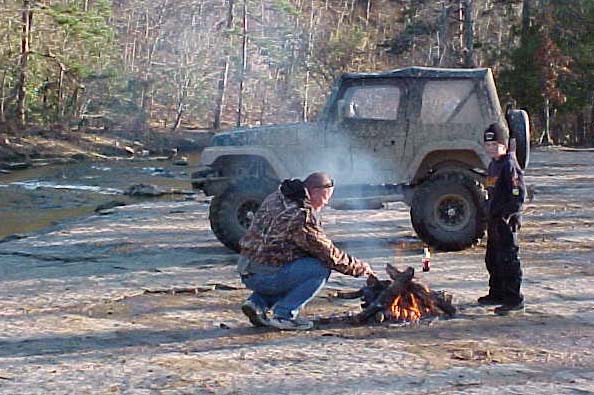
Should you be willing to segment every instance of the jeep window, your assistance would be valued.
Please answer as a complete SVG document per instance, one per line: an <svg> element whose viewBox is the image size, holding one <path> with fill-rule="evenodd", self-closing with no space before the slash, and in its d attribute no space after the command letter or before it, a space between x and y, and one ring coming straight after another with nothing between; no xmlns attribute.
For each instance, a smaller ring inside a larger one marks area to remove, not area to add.
<svg viewBox="0 0 594 395"><path fill-rule="evenodd" d="M400 98L400 88L396 86L353 86L346 91L344 96L345 100L344 102L346 107L344 110L345 118L356 119L391 120L396 120L398 117L398 109Z"/></svg>
<svg viewBox="0 0 594 395"><path fill-rule="evenodd" d="M425 85L423 93L421 115L421 122L425 124L462 123L481 123L482 117L479 102L475 88L475 82L470 80L448 80L444 81L428 81Z"/></svg>

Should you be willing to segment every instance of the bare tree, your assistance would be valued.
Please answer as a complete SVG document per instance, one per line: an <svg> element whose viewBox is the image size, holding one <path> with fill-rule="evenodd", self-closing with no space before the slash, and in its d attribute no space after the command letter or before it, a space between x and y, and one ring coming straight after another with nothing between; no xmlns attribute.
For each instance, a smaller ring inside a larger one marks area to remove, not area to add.
<svg viewBox="0 0 594 395"><path fill-rule="evenodd" d="M302 121L306 122L308 121L309 103L309 90L311 71L311 58L313 50L314 42L314 2L315 1L311 0L310 9L310 13L308 30L308 34L307 47L305 59L305 76L303 97L302 112Z"/></svg>
<svg viewBox="0 0 594 395"><path fill-rule="evenodd" d="M21 48L18 69L18 79L16 92L17 112L18 121L21 127L24 127L26 123L26 86L28 67L28 59L30 51L31 32L33 13L30 0L23 0L23 6L21 14L21 21L22 25L21 36Z"/></svg>
<svg viewBox="0 0 594 395"><path fill-rule="evenodd" d="M225 46L220 76L219 76L217 95L215 101L213 128L216 130L220 129L222 113L225 99L229 73L229 68L230 60L229 49ZM226 27L229 32L233 28L234 20L234 8L235 0L228 0L228 5L226 21ZM231 42L226 45L232 46L232 39L230 38Z"/></svg>
<svg viewBox="0 0 594 395"><path fill-rule="evenodd" d="M242 41L241 62L239 80L239 87L238 98L237 113L236 126L240 128L242 121L242 112L243 106L245 77L247 65L248 45L248 30L247 7L247 0L243 0L242 9Z"/></svg>
<svg viewBox="0 0 594 395"><path fill-rule="evenodd" d="M475 67L474 56L474 35L473 4L472 0L463 0L464 12L463 10L464 20L463 24L464 26L464 45L463 49L464 59L464 67Z"/></svg>
<svg viewBox="0 0 594 395"><path fill-rule="evenodd" d="M5 69L2 73L2 78L0 84L0 122L4 123L6 122L5 109L5 92L6 76L6 72Z"/></svg>

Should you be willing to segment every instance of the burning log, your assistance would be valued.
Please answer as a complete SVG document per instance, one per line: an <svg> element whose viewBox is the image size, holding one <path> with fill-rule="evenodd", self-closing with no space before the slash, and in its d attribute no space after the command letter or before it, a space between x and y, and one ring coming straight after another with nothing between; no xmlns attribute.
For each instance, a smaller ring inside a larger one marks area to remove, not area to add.
<svg viewBox="0 0 594 395"><path fill-rule="evenodd" d="M377 313L385 311L391 304L402 292L407 284L411 281L414 276L414 269L410 267L403 272L399 272L397 269L390 265L388 265L386 269L393 281L389 285L385 286L380 281L370 277L369 282L372 282L372 289L383 289L374 299L369 298L373 294L369 291L367 296L369 305L356 317L359 322L364 322L366 321Z"/></svg>
<svg viewBox="0 0 594 395"><path fill-rule="evenodd" d="M363 300L363 311L354 317L357 323L364 323L373 318L377 323L386 320L401 321L416 321L424 317L444 314L450 316L456 313L456 309L451 303L451 297L443 292L432 291L423 285L412 281L414 276L414 268L408 267L404 272L391 265L387 265L386 270L392 280L380 280L374 277L370 277L366 286L351 295L360 295Z"/></svg>

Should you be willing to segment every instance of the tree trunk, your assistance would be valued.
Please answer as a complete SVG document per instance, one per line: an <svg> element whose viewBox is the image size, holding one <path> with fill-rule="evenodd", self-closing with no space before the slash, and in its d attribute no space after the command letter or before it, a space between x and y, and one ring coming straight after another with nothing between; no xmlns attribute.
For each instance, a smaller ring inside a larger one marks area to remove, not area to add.
<svg viewBox="0 0 594 395"><path fill-rule="evenodd" d="M531 19L532 15L531 8L531 0L523 0L522 7L522 24L521 37L521 41L525 41L528 38L529 30L531 26ZM521 45L526 44L522 42Z"/></svg>
<svg viewBox="0 0 594 395"><path fill-rule="evenodd" d="M590 116L587 133L586 144L589 146L594 146L594 92L590 92L590 101L591 105L590 110Z"/></svg>
<svg viewBox="0 0 594 395"><path fill-rule="evenodd" d="M458 0L457 8L458 8L457 12L458 32L457 44L459 48L458 54L457 56L458 58L456 62L457 65L463 64L462 50L465 46L464 41L464 0Z"/></svg>
<svg viewBox="0 0 594 395"><path fill-rule="evenodd" d="M314 18L314 1L312 0L310 6L311 8L310 13L309 30L307 48L305 63L306 72L305 75L304 90L304 94L302 108L302 122L308 122L309 102L309 88L311 68L311 58L313 50L313 40Z"/></svg>
<svg viewBox="0 0 594 395"><path fill-rule="evenodd" d="M73 118L77 117L79 113L79 92L80 86L76 85L70 99L70 103L71 107L70 113Z"/></svg>
<svg viewBox="0 0 594 395"><path fill-rule="evenodd" d="M463 51L464 55L464 67L470 68L475 67L473 45L474 47L474 28L473 13L472 0L464 0L464 42L465 42Z"/></svg>
<svg viewBox="0 0 594 395"><path fill-rule="evenodd" d="M248 32L247 15L247 0L243 0L242 20L242 51L240 75L239 83L238 102L237 112L236 127L241 127L242 118L243 96L245 78L245 74L247 66L247 42L248 38L247 36Z"/></svg>
<svg viewBox="0 0 594 395"><path fill-rule="evenodd" d="M222 69L218 84L218 88L213 117L213 127L215 130L219 130L221 126L221 121L225 98L228 78L230 59L228 48L224 50L225 54L224 59L222 62ZM228 31L233 28L233 8L236 0L229 0L229 6L227 12L227 18L226 27ZM231 41L228 45L232 45Z"/></svg>
<svg viewBox="0 0 594 395"><path fill-rule="evenodd" d="M187 92L189 85L191 81L191 77L187 75L185 80L180 93L177 108L177 112L176 119L172 128L170 132L175 132L180 126L185 105L185 101L187 97Z"/></svg>
<svg viewBox="0 0 594 395"><path fill-rule="evenodd" d="M218 93L215 105L214 114L213 127L215 130L219 130L221 126L221 120L223 107L224 103L227 84L229 67L229 56L227 56L223 62L221 75L218 84Z"/></svg>
<svg viewBox="0 0 594 395"><path fill-rule="evenodd" d="M449 22L450 17L449 15L450 7L442 3L442 9L440 17L438 30L437 35L437 51L436 58L434 64L436 66L442 66L447 53L448 42L448 38Z"/></svg>
<svg viewBox="0 0 594 395"><path fill-rule="evenodd" d="M123 55L124 70L131 70L132 66L132 55L133 45L128 42L128 38L132 37L131 30L131 23L133 12L129 12L127 20L126 35L125 34L126 41L124 46Z"/></svg>
<svg viewBox="0 0 594 395"><path fill-rule="evenodd" d="M576 146L580 146L584 143L586 130L586 126L585 117L583 111L579 111L577 115L577 126L572 137L572 143L576 145Z"/></svg>
<svg viewBox="0 0 594 395"><path fill-rule="evenodd" d="M545 97L543 114L544 118L544 126L543 131L539 140L540 144L547 145L551 145L552 141L550 133L550 102L548 97Z"/></svg>
<svg viewBox="0 0 594 395"><path fill-rule="evenodd" d="M26 89L25 91L28 65L28 57L30 50L30 39L32 20L32 13L30 4L30 0L23 0L23 8L21 16L22 27L21 40L21 49L18 70L18 77L16 93L17 111L18 122L20 127L24 128L26 121Z"/></svg>
<svg viewBox="0 0 594 395"><path fill-rule="evenodd" d="M58 117L56 118L60 119L63 118L65 114L64 97L64 75L65 73L63 68L60 68L59 76L58 89L58 104L57 113Z"/></svg>
<svg viewBox="0 0 594 395"><path fill-rule="evenodd" d="M263 125L265 121L265 117L267 106L267 100L268 88L266 82L264 82L261 84L263 87L262 98L261 103L259 119L259 125Z"/></svg>
<svg viewBox="0 0 594 395"><path fill-rule="evenodd" d="M147 56L144 74L144 78L141 97L142 97L141 104L144 114L149 115L149 124L150 122L150 104L152 100L153 85L152 70L153 59L157 46L157 45L161 38L161 29L163 24L165 13L168 8L168 0L164 0L159 9L156 26L152 29L150 27L150 21L148 9L145 10L146 19L145 40L147 47ZM153 41L149 44L150 34L151 30L155 30Z"/></svg>
<svg viewBox="0 0 594 395"><path fill-rule="evenodd" d="M2 78L0 82L0 122L4 123L6 122L5 111L5 89L6 75L6 71L3 71L2 76Z"/></svg>

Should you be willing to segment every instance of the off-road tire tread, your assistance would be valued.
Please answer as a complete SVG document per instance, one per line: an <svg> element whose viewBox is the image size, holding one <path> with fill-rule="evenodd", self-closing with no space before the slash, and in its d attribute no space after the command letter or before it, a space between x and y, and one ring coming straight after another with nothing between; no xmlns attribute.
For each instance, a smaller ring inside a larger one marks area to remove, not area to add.
<svg viewBox="0 0 594 395"><path fill-rule="evenodd" d="M279 185L271 180L265 180L254 178L246 178L240 180L234 181L226 188L222 194L214 196L210 202L209 213L209 219L211 228L217 239L230 249L240 253L239 239L245 234L245 230L237 222L235 218L229 217L236 212L237 202L247 194L257 198L260 202Z"/></svg>
<svg viewBox="0 0 594 395"><path fill-rule="evenodd" d="M485 203L485 198L486 194L483 186L477 178L453 171L440 173L433 176L418 187L411 203L410 215L413 227L420 239L430 246L441 251L459 251L475 245L480 239L484 237L486 226ZM439 186L448 185L460 185L467 189L472 197L473 203L476 208L475 224L474 231L470 234L466 234L458 240L445 240L441 239L432 232L431 227L424 215L425 206L430 195L429 192Z"/></svg>

